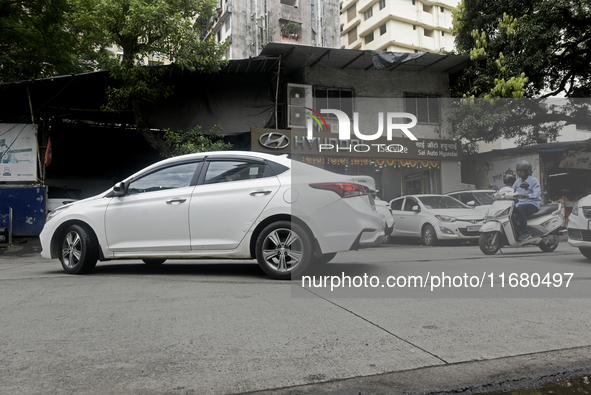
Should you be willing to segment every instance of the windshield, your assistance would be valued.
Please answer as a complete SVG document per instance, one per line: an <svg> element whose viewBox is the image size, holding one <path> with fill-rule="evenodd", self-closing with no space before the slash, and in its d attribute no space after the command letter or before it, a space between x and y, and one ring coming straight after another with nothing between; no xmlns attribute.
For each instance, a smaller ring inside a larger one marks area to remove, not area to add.
<svg viewBox="0 0 591 395"><path fill-rule="evenodd" d="M474 197L476 198L481 205L489 205L493 204L494 200L492 197L493 192L473 192Z"/></svg>
<svg viewBox="0 0 591 395"><path fill-rule="evenodd" d="M451 197L447 196L423 196L418 198L423 204L427 209L450 209L465 208L469 208L469 207L457 200Z"/></svg>

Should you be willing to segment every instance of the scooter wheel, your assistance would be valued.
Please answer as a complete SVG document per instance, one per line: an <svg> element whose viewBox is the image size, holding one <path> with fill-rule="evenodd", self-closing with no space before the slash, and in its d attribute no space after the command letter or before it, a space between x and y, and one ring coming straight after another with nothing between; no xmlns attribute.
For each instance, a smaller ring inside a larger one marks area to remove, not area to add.
<svg viewBox="0 0 591 395"><path fill-rule="evenodd" d="M479 246L482 252L486 255L492 255L496 254L501 247L501 240L502 236L500 232L496 231L491 232L487 232L480 234L479 241Z"/></svg>
<svg viewBox="0 0 591 395"><path fill-rule="evenodd" d="M550 235L542 239L542 240L538 246L543 252L553 252L557 248L559 243L559 239L558 237L554 235Z"/></svg>

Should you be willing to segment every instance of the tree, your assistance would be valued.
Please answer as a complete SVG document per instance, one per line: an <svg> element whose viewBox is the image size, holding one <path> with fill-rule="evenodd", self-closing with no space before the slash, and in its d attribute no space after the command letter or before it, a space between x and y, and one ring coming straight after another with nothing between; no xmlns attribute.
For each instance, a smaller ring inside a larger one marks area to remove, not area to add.
<svg viewBox="0 0 591 395"><path fill-rule="evenodd" d="M542 99L561 95L571 98L588 97L591 92L591 0L462 0L453 16L453 29L458 53L470 56L474 60L453 85L452 95L464 99L452 112L452 120L457 126L457 137L466 138L469 143L480 141L493 141L498 138L521 137L521 143L533 143L541 132L552 138L564 123L572 121L573 115L580 116L581 108L560 109L549 111ZM473 130L467 129L479 121L483 135L475 135ZM488 55L485 61L476 61L478 55ZM473 116L470 123L463 117L468 112ZM532 99L517 104L522 97ZM494 101L499 98L506 98L511 100ZM530 127L523 127L525 119ZM480 104L479 99L488 99ZM471 112L466 106L472 106Z"/></svg>
<svg viewBox="0 0 591 395"><path fill-rule="evenodd" d="M137 130L155 150L166 155L170 154L170 150L157 131L151 130L146 119L146 114L157 98L168 97L173 91L163 80L164 69L160 67L147 67L143 65L146 58L156 55L171 61L173 66L185 70L209 73L218 71L223 63L221 59L225 52L225 45L214 41L200 41L200 27L196 22L206 20L212 15L217 2L213 0L70 0L73 10L67 15L73 30L86 47L105 48L114 44L123 51L120 59L109 56L103 56L98 64L108 69L117 83L108 90L108 103L106 109L114 111L133 110Z"/></svg>
<svg viewBox="0 0 591 395"><path fill-rule="evenodd" d="M222 130L221 125L216 125L206 134L202 133L200 125L190 130L186 131L179 131L167 130L164 136L164 140L171 152L161 155L168 157L193 153L203 152L218 151L226 150L231 148L233 144L225 142L218 135Z"/></svg>
<svg viewBox="0 0 591 395"><path fill-rule="evenodd" d="M0 0L0 82L12 81L61 75L88 71L89 65L84 60L90 60L95 52L83 54L78 40L66 28L65 14L70 11L70 3L66 0Z"/></svg>

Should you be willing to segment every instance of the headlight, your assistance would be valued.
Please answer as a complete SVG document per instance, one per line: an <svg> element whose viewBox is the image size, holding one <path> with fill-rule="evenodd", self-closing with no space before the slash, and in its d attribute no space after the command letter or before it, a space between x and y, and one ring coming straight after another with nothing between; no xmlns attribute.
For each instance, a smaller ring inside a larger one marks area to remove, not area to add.
<svg viewBox="0 0 591 395"><path fill-rule="evenodd" d="M512 207L509 207L501 211L498 211L492 215L487 215L485 218L485 219L490 220L498 219L503 217L507 217L509 215L511 208Z"/></svg>
<svg viewBox="0 0 591 395"><path fill-rule="evenodd" d="M46 218L46 222L48 222L57 215L67 208L71 206L68 205L67 206L63 206L59 207L48 213Z"/></svg>
<svg viewBox="0 0 591 395"><path fill-rule="evenodd" d="M572 208L572 210L571 215L578 216L578 201Z"/></svg>
<svg viewBox="0 0 591 395"><path fill-rule="evenodd" d="M457 219L454 217L443 215L435 215L437 219L438 219L443 222L455 222Z"/></svg>

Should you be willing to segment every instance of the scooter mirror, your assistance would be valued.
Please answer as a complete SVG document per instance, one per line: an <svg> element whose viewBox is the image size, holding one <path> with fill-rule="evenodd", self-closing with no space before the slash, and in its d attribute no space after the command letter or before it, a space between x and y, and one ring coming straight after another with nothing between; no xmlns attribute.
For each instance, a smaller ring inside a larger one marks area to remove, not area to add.
<svg viewBox="0 0 591 395"><path fill-rule="evenodd" d="M520 186L520 188L525 189L529 189L530 185L527 183L522 183Z"/></svg>

